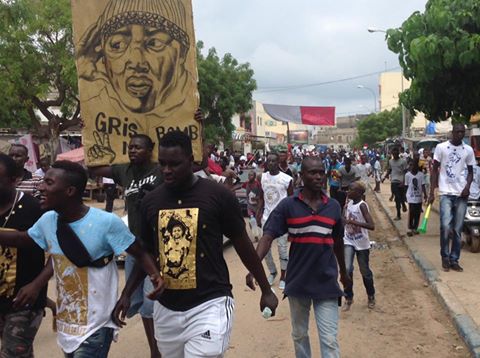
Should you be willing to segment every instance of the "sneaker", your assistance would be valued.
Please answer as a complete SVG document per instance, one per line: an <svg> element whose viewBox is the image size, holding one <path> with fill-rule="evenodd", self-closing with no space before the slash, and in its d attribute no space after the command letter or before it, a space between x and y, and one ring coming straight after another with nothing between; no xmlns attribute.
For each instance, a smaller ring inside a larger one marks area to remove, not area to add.
<svg viewBox="0 0 480 358"><path fill-rule="evenodd" d="M373 296L369 296L368 299L368 305L367 305L369 309L373 309L375 306L375 297Z"/></svg>
<svg viewBox="0 0 480 358"><path fill-rule="evenodd" d="M455 271L458 272L463 272L463 268L457 263L454 263L450 265L450 268Z"/></svg>
<svg viewBox="0 0 480 358"><path fill-rule="evenodd" d="M268 282L270 285L271 286L272 286L275 280L275 278L277 275L276 271L275 273L271 273L268 277Z"/></svg>
<svg viewBox="0 0 480 358"><path fill-rule="evenodd" d="M407 234L407 236L412 237L414 235L414 231L412 230L413 231L408 231Z"/></svg>
<svg viewBox="0 0 480 358"><path fill-rule="evenodd" d="M280 290L284 290L285 288L286 282L284 280L280 280L279 283L279 288Z"/></svg>
<svg viewBox="0 0 480 358"><path fill-rule="evenodd" d="M450 269L450 263L448 259L442 259L442 267L445 272L448 272Z"/></svg>
<svg viewBox="0 0 480 358"><path fill-rule="evenodd" d="M400 221L401 219L401 217L399 216L396 217L392 220L396 221Z"/></svg>
<svg viewBox="0 0 480 358"><path fill-rule="evenodd" d="M407 212L408 210L407 206L403 203L402 206L402 210L403 212Z"/></svg>

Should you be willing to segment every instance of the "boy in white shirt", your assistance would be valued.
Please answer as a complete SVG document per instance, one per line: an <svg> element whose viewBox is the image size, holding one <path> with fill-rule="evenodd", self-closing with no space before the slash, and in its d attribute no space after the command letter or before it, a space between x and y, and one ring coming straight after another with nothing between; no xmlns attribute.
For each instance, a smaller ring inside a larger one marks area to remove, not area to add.
<svg viewBox="0 0 480 358"><path fill-rule="evenodd" d="M409 231L407 233L408 236L412 236L418 234L417 230L419 225L420 217L422 210L422 192L426 202L427 198L424 173L419 170L419 158L418 154L415 154L412 161L410 170L406 173L405 178L406 196L409 207L408 227Z"/></svg>
<svg viewBox="0 0 480 358"><path fill-rule="evenodd" d="M369 266L370 244L368 230L374 230L375 227L366 202L362 200L365 192L365 185L357 181L350 185L348 193L348 202L345 213L344 247L346 268L347 272L352 279L350 284L345 286L346 304L344 310L348 311L353 303L353 261L356 254L357 260L364 284L368 297L368 308L373 309L375 306L375 291L373 278L373 274Z"/></svg>

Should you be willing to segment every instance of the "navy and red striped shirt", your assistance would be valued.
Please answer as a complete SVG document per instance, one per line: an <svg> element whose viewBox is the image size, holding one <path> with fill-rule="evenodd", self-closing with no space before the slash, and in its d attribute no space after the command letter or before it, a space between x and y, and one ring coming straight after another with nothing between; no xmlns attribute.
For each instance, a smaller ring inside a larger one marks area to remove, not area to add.
<svg viewBox="0 0 480 358"><path fill-rule="evenodd" d="M264 226L264 233L276 238L288 233L288 238L291 244L287 269L285 295L296 297L318 299L331 299L343 296L343 292L338 283L338 267L333 248L335 240L343 240L343 225L340 206L336 200L331 200L325 194L321 204L316 210L310 207L303 199L301 190L296 195L283 199L270 215Z"/></svg>

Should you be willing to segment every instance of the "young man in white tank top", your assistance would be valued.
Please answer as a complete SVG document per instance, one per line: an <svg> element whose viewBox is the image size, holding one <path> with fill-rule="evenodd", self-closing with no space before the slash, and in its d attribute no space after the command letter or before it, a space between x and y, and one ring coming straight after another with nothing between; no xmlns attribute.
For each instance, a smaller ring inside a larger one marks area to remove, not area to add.
<svg viewBox="0 0 480 358"><path fill-rule="evenodd" d="M370 244L368 230L374 230L374 223L369 211L367 204L362 199L365 192L365 186L359 181L350 184L348 195L348 202L345 211L345 221L344 242L345 260L347 272L352 279L350 285L345 286L346 304L344 310L349 310L353 302L353 262L356 254L359 268L361 273L368 298L368 308L373 309L375 306L375 291L373 278L373 274L369 266Z"/></svg>
<svg viewBox="0 0 480 358"><path fill-rule="evenodd" d="M293 195L293 179L288 175L280 171L279 162L279 155L276 153L270 153L267 157L266 165L268 172L263 173L260 180L261 184L261 192L258 203L257 220L258 227L263 227L271 213L283 198ZM287 234L277 239L280 262L280 266L281 272L279 284L279 289L285 289L285 278L288 261L288 247ZM276 276L278 271L273 259L270 249L265 258L270 274L268 278L270 285L273 285Z"/></svg>

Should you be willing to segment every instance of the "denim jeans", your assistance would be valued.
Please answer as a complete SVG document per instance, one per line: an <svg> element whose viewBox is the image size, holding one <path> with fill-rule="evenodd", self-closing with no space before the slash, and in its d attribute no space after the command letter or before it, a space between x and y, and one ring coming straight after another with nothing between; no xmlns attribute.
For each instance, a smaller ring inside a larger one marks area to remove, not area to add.
<svg viewBox="0 0 480 358"><path fill-rule="evenodd" d="M337 338L339 313L338 312L338 299L316 300L308 298L303 298L288 296L290 309L292 326L292 336L294 344L296 358L311 358L311 350L308 332L309 319L311 306L313 306L317 328L319 336L321 352L322 358L336 358L340 357L340 353Z"/></svg>
<svg viewBox="0 0 480 358"><path fill-rule="evenodd" d="M283 272L287 269L288 261L288 243L287 234L282 236L276 239L277 242L280 261L280 268ZM271 248L265 257L265 260L270 273L273 274L277 273L277 268L274 261Z"/></svg>
<svg viewBox="0 0 480 358"><path fill-rule="evenodd" d="M344 291L347 299L352 299L354 295L353 292L353 274L354 268L353 264L355 255L357 256L357 260L362 277L366 292L368 296L374 296L375 292L373 274L369 266L369 256L370 250L360 250L356 251L354 247L350 245L345 245L344 248L346 269L351 278L351 284L346 287Z"/></svg>
<svg viewBox="0 0 480 358"><path fill-rule="evenodd" d="M461 249L461 234L467 207L467 198L463 198L451 195L440 195L440 252L442 259L451 263L458 263ZM452 240L451 249L450 246L450 240Z"/></svg>
<svg viewBox="0 0 480 358"><path fill-rule="evenodd" d="M153 301L146 296L153 290L153 285L149 277L147 276L144 281L140 284L132 294L130 298L130 306L127 312L127 317L130 318L139 313L142 318L152 318L153 314ZM127 255L125 262L125 276L126 282L133 271L135 263L135 258L131 255Z"/></svg>
<svg viewBox="0 0 480 358"><path fill-rule="evenodd" d="M104 327L101 328L85 340L74 352L70 353L65 353L65 358L107 358L113 337L114 328Z"/></svg>

